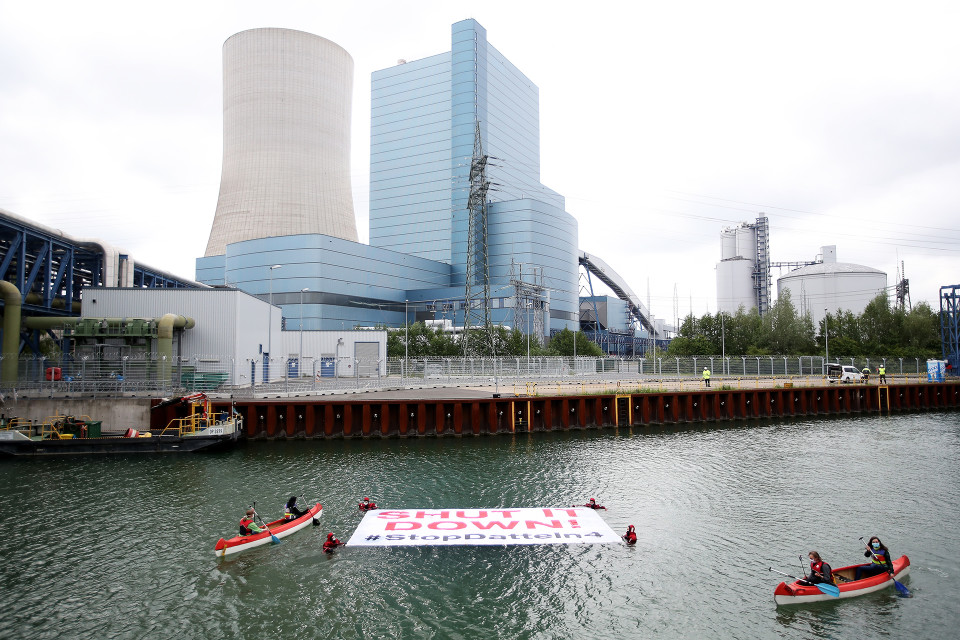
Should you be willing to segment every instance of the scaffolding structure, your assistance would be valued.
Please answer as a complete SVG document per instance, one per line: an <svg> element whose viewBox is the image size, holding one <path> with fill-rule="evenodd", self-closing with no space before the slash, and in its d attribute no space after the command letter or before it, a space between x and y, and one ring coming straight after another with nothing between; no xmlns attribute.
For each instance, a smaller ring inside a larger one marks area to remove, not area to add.
<svg viewBox="0 0 960 640"><path fill-rule="evenodd" d="M902 260L898 267L896 288L896 303L901 312L912 311L912 303L910 299L909 285L909 281L905 276L905 266Z"/></svg>
<svg viewBox="0 0 960 640"><path fill-rule="evenodd" d="M960 375L960 284L956 285L944 286L940 288L940 312L942 349L943 357L947 364L947 374L955 376Z"/></svg>
<svg viewBox="0 0 960 640"><path fill-rule="evenodd" d="M768 218L762 213L757 219L755 227L756 233L757 257L753 274L753 281L759 316L764 316L769 310L772 283L771 278L771 267L769 238L770 234Z"/></svg>
<svg viewBox="0 0 960 640"><path fill-rule="evenodd" d="M526 277L523 264L511 260L510 284L513 288L514 322L515 328L525 327L523 333L528 333L535 336L543 344L545 337L544 314L547 302L546 297L547 290L544 284L543 268L527 265ZM519 315L522 309L527 321L520 323L525 319Z"/></svg>

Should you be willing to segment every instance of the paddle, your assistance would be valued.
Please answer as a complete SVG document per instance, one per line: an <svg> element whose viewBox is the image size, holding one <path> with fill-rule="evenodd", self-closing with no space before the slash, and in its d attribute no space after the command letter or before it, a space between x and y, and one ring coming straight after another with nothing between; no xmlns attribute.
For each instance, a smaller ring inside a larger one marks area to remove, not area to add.
<svg viewBox="0 0 960 640"><path fill-rule="evenodd" d="M839 598L840 594L840 590L837 586L824 583L814 583L813 585L826 595ZM770 567L768 570L794 579L795 580L804 580L795 576L778 571Z"/></svg>
<svg viewBox="0 0 960 640"><path fill-rule="evenodd" d="M275 544L280 544L280 539L272 533L267 525L259 514L256 510L254 502L253 508L255 517L259 519L265 530L270 534L272 542Z"/></svg>
<svg viewBox="0 0 960 640"><path fill-rule="evenodd" d="M315 517L313 517L312 520L312 525L316 527L320 525L320 521ZM300 499L304 498L304 495L301 495L297 497Z"/></svg>
<svg viewBox="0 0 960 640"><path fill-rule="evenodd" d="M908 588L897 580L896 579L894 574L891 570L889 573L897 591L902 597L911 597L912 595ZM872 557L879 560L878 556L874 554L868 543L863 542L863 537L858 538L865 546Z"/></svg>

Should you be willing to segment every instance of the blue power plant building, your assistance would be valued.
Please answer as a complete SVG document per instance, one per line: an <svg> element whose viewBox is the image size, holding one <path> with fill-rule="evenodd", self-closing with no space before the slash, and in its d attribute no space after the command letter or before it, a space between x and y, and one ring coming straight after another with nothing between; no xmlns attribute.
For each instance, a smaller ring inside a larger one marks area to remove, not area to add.
<svg viewBox="0 0 960 640"><path fill-rule="evenodd" d="M553 330L578 326L577 221L565 211L563 197L539 183L539 99L537 87L486 40L486 31L472 19L453 24L451 51L375 72L372 81L370 209L370 245L324 234L276 235L225 243L225 253L197 259L196 278L204 284L234 286L282 306L287 329L298 329L301 316L304 329L336 329L375 325L402 326L405 319L447 319L462 326L471 303L466 285L472 255L483 255L484 301L491 323L514 326L546 336ZM471 175L474 171L480 148L485 176L483 235L471 248Z"/></svg>
<svg viewBox="0 0 960 640"><path fill-rule="evenodd" d="M564 197L540 183L539 92L534 84L487 40L485 29L472 19L453 24L450 51L376 71L372 76L369 220L370 244L358 243L344 210L342 186L332 183L317 188L327 174L341 174L348 157L338 133L350 129L341 111L325 110L324 91L339 95L338 106L349 93L349 56L328 40L288 30L260 30L246 37L232 37L225 48L224 97L225 146L221 196L207 255L196 260L196 280L211 286L233 286L282 307L285 329L336 330L383 325L397 327L416 320L446 321L447 326L507 325L545 340L554 331L579 328L579 265L597 269L578 249L578 223L565 209ZM303 89L301 78L316 75L314 62L308 73L264 73L260 67L295 65L308 54L270 61L271 52L300 47L335 53L340 66L321 80L325 91ZM305 150L298 127L323 127L334 132ZM634 317L652 330L653 324L641 302L629 299ZM323 204L335 190L339 205ZM320 143L330 145L319 154L314 147ZM253 110L247 103L253 99L262 101ZM604 281L616 275L608 266ZM299 167L290 159L306 158ZM275 176L266 185L262 176Z"/></svg>

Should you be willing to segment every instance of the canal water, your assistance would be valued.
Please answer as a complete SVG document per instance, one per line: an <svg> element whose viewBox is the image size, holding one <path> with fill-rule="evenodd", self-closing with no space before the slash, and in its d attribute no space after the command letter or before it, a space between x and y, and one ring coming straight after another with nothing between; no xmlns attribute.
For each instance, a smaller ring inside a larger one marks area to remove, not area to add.
<svg viewBox="0 0 960 640"><path fill-rule="evenodd" d="M492 638L952 638L960 627L960 555L956 552L960 515L960 413L946 413L737 423L685 428L645 428L473 438L250 443L223 454L0 462L0 512L4 535L0 568L0 638ZM320 547L328 530L347 540L361 518L355 504L366 494L384 507L529 507L573 505L594 497L609 508L599 514L619 533L635 523L639 544L478 547L346 547L326 557ZM913 571L903 582L915 596L901 599L893 589L853 599L777 609L772 595L779 578L769 567L797 575L801 557L814 548L835 567L864 561L859 536L879 535L895 554L909 554ZM324 503L322 524L226 561L216 559L212 548L219 537L232 535L243 510L254 501L264 515L278 517L285 498L295 493Z"/></svg>

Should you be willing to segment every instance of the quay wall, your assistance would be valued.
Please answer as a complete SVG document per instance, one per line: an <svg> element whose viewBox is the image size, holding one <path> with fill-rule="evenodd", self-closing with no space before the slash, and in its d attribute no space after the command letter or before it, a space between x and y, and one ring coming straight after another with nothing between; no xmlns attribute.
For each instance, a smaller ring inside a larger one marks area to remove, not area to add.
<svg viewBox="0 0 960 640"><path fill-rule="evenodd" d="M326 400L311 397L234 400L233 405L244 416L246 437L258 439L444 436L488 435L509 433L713 422L763 418L911 412L960 408L960 382L879 385L834 385L814 387L665 391L600 395L527 396L460 399L390 399ZM175 415L170 407L153 412L151 428L160 428ZM214 410L229 410L230 402L213 400Z"/></svg>

